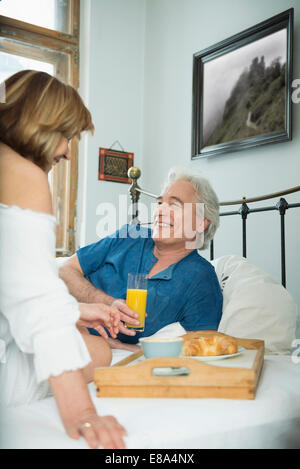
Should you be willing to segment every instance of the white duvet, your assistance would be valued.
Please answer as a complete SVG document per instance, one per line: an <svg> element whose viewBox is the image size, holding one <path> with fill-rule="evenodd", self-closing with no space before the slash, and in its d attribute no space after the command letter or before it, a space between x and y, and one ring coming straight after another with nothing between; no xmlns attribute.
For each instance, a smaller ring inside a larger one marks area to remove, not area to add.
<svg viewBox="0 0 300 469"><path fill-rule="evenodd" d="M97 398L95 388L92 383L89 388L95 404L101 415L113 414L126 427L128 434L126 441L128 449L165 449L238 448L300 448L300 363L294 363L292 356L266 356L255 400L199 399L163 399ZM71 440L65 433L53 398L48 398L33 404L9 409L2 413L1 430L1 448L54 448L76 449L88 448L84 440ZM130 352L114 351L114 363L127 356Z"/></svg>

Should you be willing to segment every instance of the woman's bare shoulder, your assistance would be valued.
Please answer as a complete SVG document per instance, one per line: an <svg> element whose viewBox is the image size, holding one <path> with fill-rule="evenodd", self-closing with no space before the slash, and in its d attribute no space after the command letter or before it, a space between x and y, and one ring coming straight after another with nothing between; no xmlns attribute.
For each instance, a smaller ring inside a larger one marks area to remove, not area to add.
<svg viewBox="0 0 300 469"><path fill-rule="evenodd" d="M53 214L51 196L47 174L35 164L29 160L24 158L9 147L0 143L0 202L9 206L14 205L49 214Z"/></svg>

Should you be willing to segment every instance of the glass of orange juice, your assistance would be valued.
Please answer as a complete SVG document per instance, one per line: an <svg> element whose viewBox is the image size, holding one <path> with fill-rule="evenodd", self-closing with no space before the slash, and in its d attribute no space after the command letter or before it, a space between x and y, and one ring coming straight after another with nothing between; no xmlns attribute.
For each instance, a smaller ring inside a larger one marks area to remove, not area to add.
<svg viewBox="0 0 300 469"><path fill-rule="evenodd" d="M127 323L125 323L126 327L133 329L138 332L143 332L145 324L146 305L147 299L147 274L136 274L128 273L127 291L126 304L140 316L136 319L141 323L139 325L135 325Z"/></svg>

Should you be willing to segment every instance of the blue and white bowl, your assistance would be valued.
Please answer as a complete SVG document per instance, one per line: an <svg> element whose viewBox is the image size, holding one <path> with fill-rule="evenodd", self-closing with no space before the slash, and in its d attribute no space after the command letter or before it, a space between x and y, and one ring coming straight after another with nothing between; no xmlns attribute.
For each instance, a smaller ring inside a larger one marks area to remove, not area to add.
<svg viewBox="0 0 300 469"><path fill-rule="evenodd" d="M182 348L183 338L177 337L177 338L147 337L139 339L145 358L170 357L179 356Z"/></svg>

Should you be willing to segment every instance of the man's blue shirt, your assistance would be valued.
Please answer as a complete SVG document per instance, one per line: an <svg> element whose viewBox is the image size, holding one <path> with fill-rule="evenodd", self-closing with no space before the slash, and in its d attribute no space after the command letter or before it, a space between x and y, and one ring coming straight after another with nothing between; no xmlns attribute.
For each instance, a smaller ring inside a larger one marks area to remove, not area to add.
<svg viewBox="0 0 300 469"><path fill-rule="evenodd" d="M140 337L151 335L170 323L179 322L187 331L213 329L217 329L222 315L222 295L219 283L213 266L195 250L178 262L148 279L147 309L147 315L144 332L138 333L134 337L119 333L117 338L123 342L136 344ZM149 273L157 260L153 253L154 242L151 236L151 230L131 225L125 225L113 235L106 237L95 243L82 248L77 251L78 260L85 276L92 284L114 298L126 299L127 279L129 273ZM90 332L99 335L94 329Z"/></svg>

